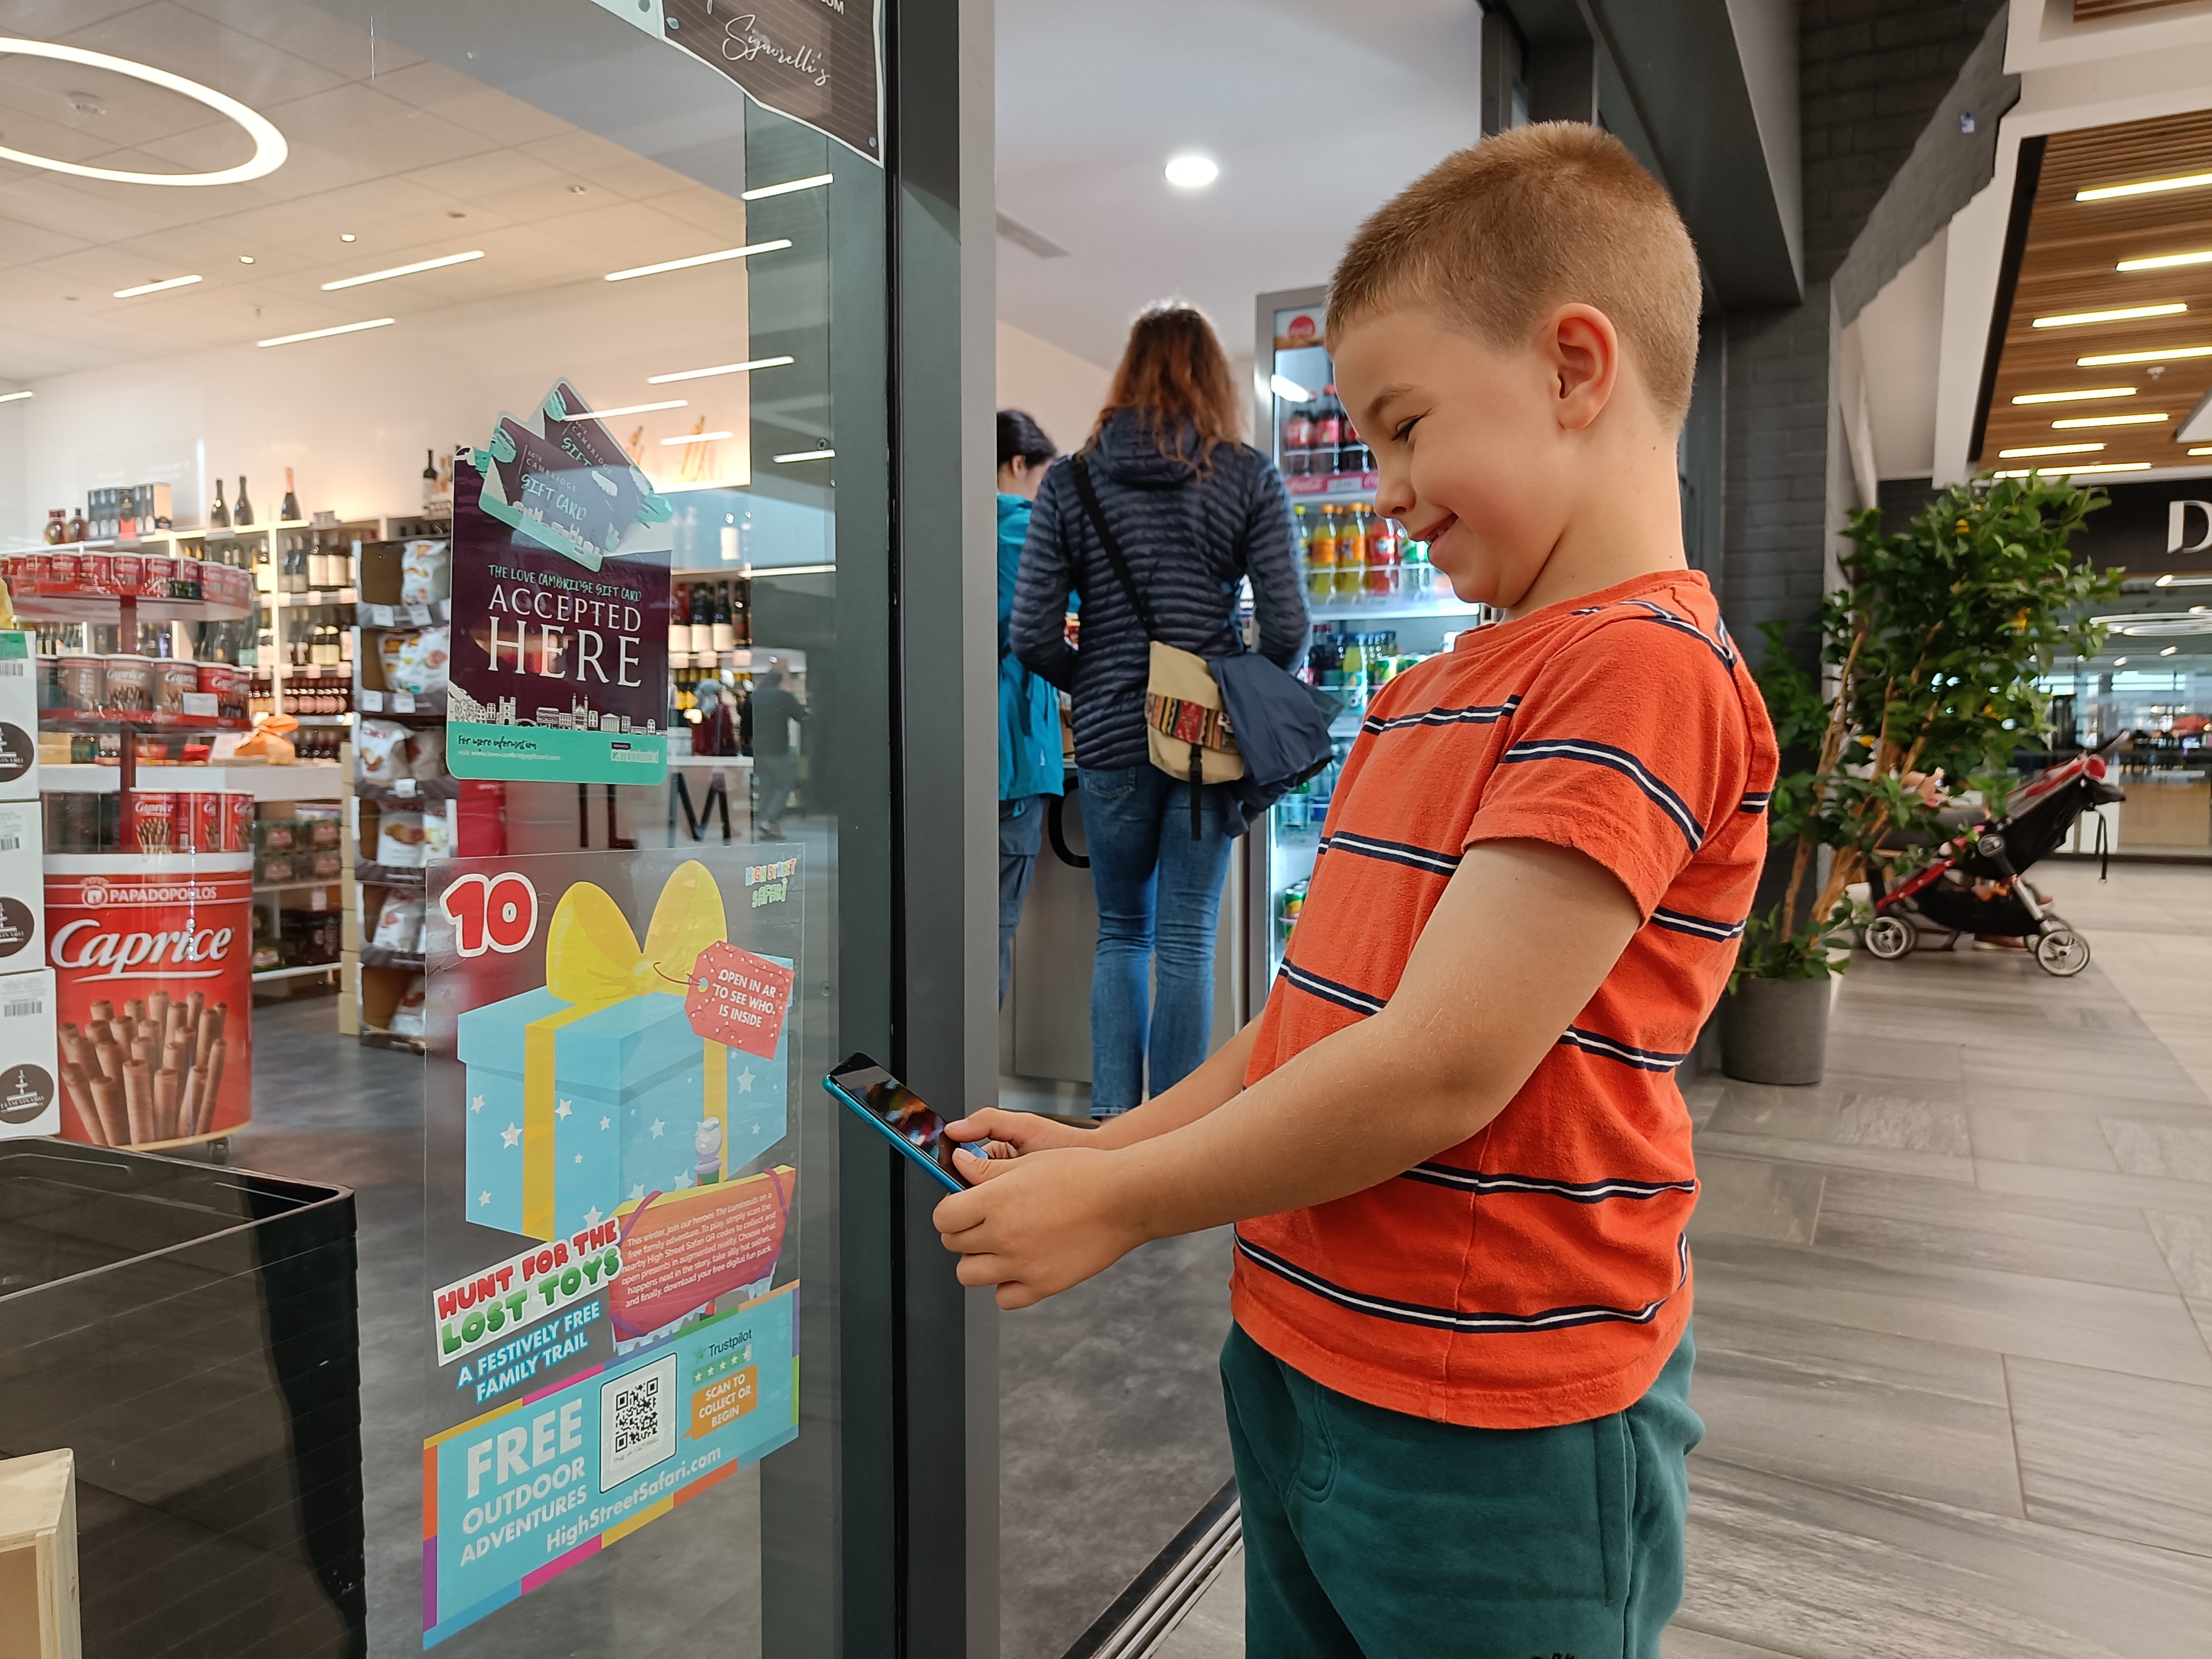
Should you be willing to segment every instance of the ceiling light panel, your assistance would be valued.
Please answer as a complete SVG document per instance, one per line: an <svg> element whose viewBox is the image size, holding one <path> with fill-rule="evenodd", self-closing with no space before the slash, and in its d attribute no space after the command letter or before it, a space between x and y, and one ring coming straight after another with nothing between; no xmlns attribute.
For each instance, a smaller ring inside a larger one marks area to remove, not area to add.
<svg viewBox="0 0 2212 1659"><path fill-rule="evenodd" d="M779 239L695 256L628 269L605 275L605 281L616 282L746 258L757 254L787 249L793 246L790 239Z"/></svg>
<svg viewBox="0 0 2212 1659"><path fill-rule="evenodd" d="M2094 187L2076 191L2075 200L2081 202L2097 201L2212 186L2212 172Z"/></svg>
<svg viewBox="0 0 2212 1659"><path fill-rule="evenodd" d="M112 298L125 299L170 290L199 283L204 279L199 275L192 274L155 281L132 287L113 291Z"/></svg>
<svg viewBox="0 0 2212 1659"><path fill-rule="evenodd" d="M821 173L741 191L741 199L748 202L777 197L825 186L833 182L833 174Z"/></svg>
<svg viewBox="0 0 2212 1659"><path fill-rule="evenodd" d="M2212 345L2192 345L2137 351L2086 356L2076 360L2078 367L2106 367L2142 363L2150 363L2212 357Z"/></svg>
<svg viewBox="0 0 2212 1659"><path fill-rule="evenodd" d="M566 421L595 420L688 407L688 399L679 399L650 402L595 410L586 410L559 417Z"/></svg>
<svg viewBox="0 0 2212 1659"><path fill-rule="evenodd" d="M659 440L661 447L672 447L728 440L732 436L732 431L724 430L685 434Z"/></svg>
<svg viewBox="0 0 2212 1659"><path fill-rule="evenodd" d="M2006 448L1999 450L1999 458L2007 459L2049 455L2093 453L2101 451L2107 447L2102 441L2062 443Z"/></svg>
<svg viewBox="0 0 2212 1659"><path fill-rule="evenodd" d="M2181 314L2189 309L2185 302L2166 302L2157 304L2054 315L2033 319L2032 327L2038 329L2053 329L2144 319Z"/></svg>
<svg viewBox="0 0 2212 1659"><path fill-rule="evenodd" d="M174 187L207 186L245 182L273 173L288 158L289 148L282 133L261 114L238 100L188 78L132 60L52 42L0 36L0 54L38 57L115 73L174 92L199 103L236 123L253 142L254 154L247 161L231 167L207 171L149 173L90 167L30 154L0 146L0 159L77 177L127 184Z"/></svg>
<svg viewBox="0 0 2212 1659"><path fill-rule="evenodd" d="M2147 462L2071 465L2065 464L2038 469L2014 469L1996 471L1992 476L2000 478L2020 478L2032 477L2039 471L2045 477L2065 477L2146 471L2150 469L2151 464Z"/></svg>
<svg viewBox="0 0 2212 1659"><path fill-rule="evenodd" d="M2063 391L2023 394L2013 397L2009 401L2015 405L2026 405L2096 400L2110 398L2130 397L2136 394L2137 388L2131 386L2072 391Z"/></svg>
<svg viewBox="0 0 2212 1659"><path fill-rule="evenodd" d="M647 384L661 385L720 376L791 364L796 360L788 355L678 372L647 377Z"/></svg>
<svg viewBox="0 0 2212 1659"><path fill-rule="evenodd" d="M2195 252L2127 258L2118 262L2114 269L2123 272L2193 266L2212 264L2212 249Z"/></svg>
<svg viewBox="0 0 2212 1659"><path fill-rule="evenodd" d="M304 331L259 340L255 343L263 348L283 345L376 329L394 325L396 319L386 317Z"/></svg>
<svg viewBox="0 0 2212 1659"><path fill-rule="evenodd" d="M323 291L335 291L483 259L485 251L479 249L408 264L320 284Z"/></svg>
<svg viewBox="0 0 2212 1659"><path fill-rule="evenodd" d="M2164 412L2143 412L2128 414L2064 418L2053 421L2051 425L2056 429L2079 429L2160 424L2166 422L2171 417Z"/></svg>

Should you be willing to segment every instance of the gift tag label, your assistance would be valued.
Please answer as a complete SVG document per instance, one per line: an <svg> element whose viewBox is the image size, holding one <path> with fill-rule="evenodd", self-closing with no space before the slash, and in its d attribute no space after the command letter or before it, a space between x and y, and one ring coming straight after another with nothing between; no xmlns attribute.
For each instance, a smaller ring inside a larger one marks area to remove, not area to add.
<svg viewBox="0 0 2212 1659"><path fill-rule="evenodd" d="M764 1059L773 1058L786 1014L794 976L793 969L727 943L715 943L701 951L694 966L685 1006L690 1024L696 1035Z"/></svg>

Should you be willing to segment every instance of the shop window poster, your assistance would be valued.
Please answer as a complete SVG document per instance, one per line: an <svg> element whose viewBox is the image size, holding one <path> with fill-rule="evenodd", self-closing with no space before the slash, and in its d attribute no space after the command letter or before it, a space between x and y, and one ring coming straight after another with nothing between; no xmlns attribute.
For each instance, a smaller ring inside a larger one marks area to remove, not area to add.
<svg viewBox="0 0 2212 1659"><path fill-rule="evenodd" d="M443 860L428 871L429 1065L425 1365L436 1411L423 1443L424 1639L431 1646L550 1583L797 1437L796 1167L788 1110L802 935L797 850L766 865L749 849L580 854Z"/></svg>
<svg viewBox="0 0 2212 1659"><path fill-rule="evenodd" d="M486 446L455 459L451 682L448 697L447 759L457 777L659 785L666 777L668 699L667 632L673 511L567 380L560 381L526 422L502 413Z"/></svg>

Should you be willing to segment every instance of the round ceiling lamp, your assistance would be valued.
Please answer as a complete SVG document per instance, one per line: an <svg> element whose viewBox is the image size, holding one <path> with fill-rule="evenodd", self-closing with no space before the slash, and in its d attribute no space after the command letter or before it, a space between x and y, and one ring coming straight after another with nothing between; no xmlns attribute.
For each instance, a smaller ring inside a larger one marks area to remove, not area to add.
<svg viewBox="0 0 2212 1659"><path fill-rule="evenodd" d="M203 186L240 183L265 176L282 166L289 155L286 141L274 125L245 104L189 79L145 64L81 48L31 40L0 37L0 53L40 57L109 70L173 91L204 105L238 124L253 140L256 152L249 161L234 167L202 173L150 173L92 167L33 155L0 146L0 159L79 177L122 183L174 186Z"/></svg>
<svg viewBox="0 0 2212 1659"><path fill-rule="evenodd" d="M1214 184L1219 174L1219 167L1211 157L1192 152L1181 154L1171 158L1165 166L1164 175L1170 184L1180 189L1188 190L1201 189Z"/></svg>

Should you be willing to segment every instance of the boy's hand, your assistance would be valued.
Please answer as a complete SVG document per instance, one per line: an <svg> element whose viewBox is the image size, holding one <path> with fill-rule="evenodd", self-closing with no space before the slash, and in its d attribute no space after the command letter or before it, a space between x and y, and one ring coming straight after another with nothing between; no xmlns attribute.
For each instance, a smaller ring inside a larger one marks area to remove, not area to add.
<svg viewBox="0 0 2212 1659"><path fill-rule="evenodd" d="M1100 1273L1146 1239L1119 1197L1120 1154L1078 1145L1035 1149L1014 1160L982 1160L961 1152L962 1174L977 1186L940 1201L932 1218L949 1249L961 1255L957 1274L963 1285L996 1285L998 1306L1010 1310L1029 1306ZM1018 1120L1029 1115L986 1111L967 1121L972 1124L987 1116ZM1045 1125L1080 1139L1085 1132Z"/></svg>
<svg viewBox="0 0 2212 1659"><path fill-rule="evenodd" d="M986 1108L963 1119L949 1123L944 1132L948 1138L960 1143L993 1142L985 1156L1003 1159L1053 1148L1091 1146L1095 1131L1079 1128L1032 1114Z"/></svg>

